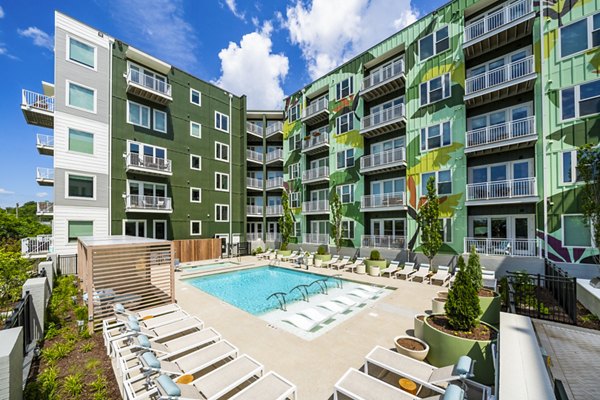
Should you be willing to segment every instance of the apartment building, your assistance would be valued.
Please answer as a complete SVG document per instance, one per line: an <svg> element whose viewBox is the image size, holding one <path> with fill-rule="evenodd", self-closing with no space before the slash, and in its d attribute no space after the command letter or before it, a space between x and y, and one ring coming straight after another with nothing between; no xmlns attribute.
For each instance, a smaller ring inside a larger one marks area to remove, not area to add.
<svg viewBox="0 0 600 400"><path fill-rule="evenodd" d="M53 238L34 238L25 242L24 251L30 253L73 253L77 236L121 234L168 239L219 237L234 241L242 240L245 233L245 208L240 199L245 197L245 163L243 155L245 142L246 98L232 95L173 66L58 12L55 16L55 82L42 84L44 94L23 90L22 107L26 122L46 129L36 137L39 153L53 157L54 169L37 169L38 184L54 186L54 201L38 205L38 214L53 215Z"/></svg>
<svg viewBox="0 0 600 400"><path fill-rule="evenodd" d="M576 198L582 187L577 176L575 148L585 143L597 143L600 84L598 73L600 14L599 1L548 2L472 0L456 0L450 2L286 98L283 132L285 161L284 178L297 223L296 242L308 244L331 244L329 198L335 189L342 201L344 247L367 249L376 248L399 252L419 251L419 228L415 220L430 177L434 177L440 199L443 245L441 252L450 255L460 254L475 246L481 254L492 256L547 257L558 261L589 262L596 250L591 248L591 232Z"/></svg>

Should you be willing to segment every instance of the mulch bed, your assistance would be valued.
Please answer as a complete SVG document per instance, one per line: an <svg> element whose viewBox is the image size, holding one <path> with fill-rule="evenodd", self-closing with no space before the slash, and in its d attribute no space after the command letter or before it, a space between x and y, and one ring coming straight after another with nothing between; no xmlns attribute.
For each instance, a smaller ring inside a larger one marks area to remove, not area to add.
<svg viewBox="0 0 600 400"><path fill-rule="evenodd" d="M445 316L433 316L428 319L430 325L439 330L450 335L463 338L475 340L495 340L497 336L497 332L494 330L483 324L478 324L475 328L470 331L457 331L450 326L448 318Z"/></svg>
<svg viewBox="0 0 600 400"><path fill-rule="evenodd" d="M425 350L425 346L421 343L415 340L408 338L403 338L396 341L398 345L407 349L415 351L421 351Z"/></svg>
<svg viewBox="0 0 600 400"><path fill-rule="evenodd" d="M495 295L493 291L489 289L487 289L483 288L479 290L478 295L480 297L494 297Z"/></svg>
<svg viewBox="0 0 600 400"><path fill-rule="evenodd" d="M590 329L600 330L600 319L592 313L579 302L577 302L577 326Z"/></svg>

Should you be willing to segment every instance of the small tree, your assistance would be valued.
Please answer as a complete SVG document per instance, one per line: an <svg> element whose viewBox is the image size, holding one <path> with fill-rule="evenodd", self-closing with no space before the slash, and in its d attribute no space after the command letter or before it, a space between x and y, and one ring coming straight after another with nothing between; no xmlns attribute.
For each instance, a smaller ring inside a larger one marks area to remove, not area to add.
<svg viewBox="0 0 600 400"><path fill-rule="evenodd" d="M483 287L482 276L482 271L480 263L480 258L476 251L475 246L471 246L470 252L467 265L467 269L472 280L478 292Z"/></svg>
<svg viewBox="0 0 600 400"><path fill-rule="evenodd" d="M468 331L477 325L478 316L481 312L477 289L470 274L462 256L460 256L457 263L458 273L457 271L456 279L451 289L448 294L448 299L445 305L445 310L450 326L454 329L462 331Z"/></svg>
<svg viewBox="0 0 600 400"><path fill-rule="evenodd" d="M330 210L332 219L331 234L335 244L336 248L336 253L339 254L341 248L342 234L342 221L341 202L336 190L334 191L330 199Z"/></svg>
<svg viewBox="0 0 600 400"><path fill-rule="evenodd" d="M427 193L426 202L420 208L417 217L417 221L421 230L421 247L423 254L428 258L430 266L433 259L438 252L442 245L441 226L439 219L439 200L436 191L434 178L430 177L427 183Z"/></svg>
<svg viewBox="0 0 600 400"><path fill-rule="evenodd" d="M589 144L587 144L577 150L577 180L582 180L586 183L583 189L583 194L580 198L582 209L592 228L594 245L596 249L600 248L600 149L597 145L593 147ZM596 254L596 263L600 263L600 254Z"/></svg>
<svg viewBox="0 0 600 400"><path fill-rule="evenodd" d="M286 250L293 232L294 225L294 221L291 209L289 205L289 198L287 190L283 190L282 197L281 199L282 203L283 214L279 220L279 224L281 232L282 240L280 250Z"/></svg>

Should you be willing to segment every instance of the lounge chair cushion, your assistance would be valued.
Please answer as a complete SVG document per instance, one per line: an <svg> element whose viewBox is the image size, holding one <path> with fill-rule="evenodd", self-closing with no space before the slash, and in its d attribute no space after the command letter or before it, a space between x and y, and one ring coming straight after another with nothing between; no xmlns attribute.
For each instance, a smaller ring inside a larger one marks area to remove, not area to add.
<svg viewBox="0 0 600 400"><path fill-rule="evenodd" d="M143 353L142 358L143 358L145 363L151 368L158 369L160 368L160 362L152 352L147 352Z"/></svg>
<svg viewBox="0 0 600 400"><path fill-rule="evenodd" d="M115 312L120 313L125 313L125 307L120 303L116 303L114 307Z"/></svg>
<svg viewBox="0 0 600 400"><path fill-rule="evenodd" d="M128 315L128 320L131 322L135 322L137 323L139 321L137 317L132 315L130 315L129 317Z"/></svg>
<svg viewBox="0 0 600 400"><path fill-rule="evenodd" d="M452 384L450 384L446 389L445 393L442 399L445 400L463 400L464 398L464 390L460 387L456 385Z"/></svg>
<svg viewBox="0 0 600 400"><path fill-rule="evenodd" d="M161 375L155 380L161 387L168 396L177 397L181 396L181 390L177 385L171 378L166 375Z"/></svg>
<svg viewBox="0 0 600 400"><path fill-rule="evenodd" d="M455 366L455 372L460 375L468 375L470 371L472 361L470 357L466 356L461 356Z"/></svg>
<svg viewBox="0 0 600 400"><path fill-rule="evenodd" d="M140 327L138 322L136 321L130 321L132 320L128 321L128 325L130 330L138 332L140 331Z"/></svg>
<svg viewBox="0 0 600 400"><path fill-rule="evenodd" d="M139 335L137 338L139 345L144 348L151 348L151 344L147 336L145 335Z"/></svg>

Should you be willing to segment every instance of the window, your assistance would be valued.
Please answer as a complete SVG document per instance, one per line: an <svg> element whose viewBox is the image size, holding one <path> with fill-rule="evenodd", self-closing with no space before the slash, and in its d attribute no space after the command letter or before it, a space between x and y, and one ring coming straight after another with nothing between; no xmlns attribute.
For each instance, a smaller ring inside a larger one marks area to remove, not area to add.
<svg viewBox="0 0 600 400"><path fill-rule="evenodd" d="M355 221L351 220L342 220L341 223L341 235L342 239L354 239L354 231Z"/></svg>
<svg viewBox="0 0 600 400"><path fill-rule="evenodd" d="M353 93L353 81L352 77L350 77L343 80L336 85L336 99L339 100L348 96Z"/></svg>
<svg viewBox="0 0 600 400"><path fill-rule="evenodd" d="M298 208L301 206L300 203L300 192L291 192L290 195L290 207L293 208Z"/></svg>
<svg viewBox="0 0 600 400"><path fill-rule="evenodd" d="M216 160L228 162L229 160L229 146L226 144L218 142L215 142L215 158Z"/></svg>
<svg viewBox="0 0 600 400"><path fill-rule="evenodd" d="M433 176L437 184L437 195L447 195L452 193L452 187L451 170L442 170L437 172L425 173L421 175L421 196L427 196L427 183L429 178Z"/></svg>
<svg viewBox="0 0 600 400"><path fill-rule="evenodd" d="M68 59L82 65L90 68L95 69L96 59L96 48L92 46L86 44L71 37L67 36L68 46Z"/></svg>
<svg viewBox="0 0 600 400"><path fill-rule="evenodd" d="M158 110L153 110L154 116L154 130L165 133L167 132L167 115L165 112Z"/></svg>
<svg viewBox="0 0 600 400"><path fill-rule="evenodd" d="M202 231L201 226L202 228L202 222L198 220L191 220L190 223L190 235L193 236L200 236Z"/></svg>
<svg viewBox="0 0 600 400"><path fill-rule="evenodd" d="M296 164L293 164L288 167L289 179L295 179L299 178L300 164L298 163L294 163Z"/></svg>
<svg viewBox="0 0 600 400"><path fill-rule="evenodd" d="M218 222L228 222L229 220L229 206L224 204L215 204L215 221Z"/></svg>
<svg viewBox="0 0 600 400"><path fill-rule="evenodd" d="M94 113L96 112L95 90L90 88L79 85L72 82L67 81L67 105L74 108Z"/></svg>
<svg viewBox="0 0 600 400"><path fill-rule="evenodd" d="M582 181L577 168L577 150L567 151L562 153L562 183L573 183Z"/></svg>
<svg viewBox="0 0 600 400"><path fill-rule="evenodd" d="M229 175L224 173L216 172L215 175L215 190L220 191L228 191L229 189L228 181L229 179Z"/></svg>
<svg viewBox="0 0 600 400"><path fill-rule="evenodd" d="M337 152L337 167L338 169L342 169L352 167L354 166L354 150L353 148Z"/></svg>
<svg viewBox="0 0 600 400"><path fill-rule="evenodd" d="M302 141L300 133L293 135L288 138L288 144L290 151L300 150L302 147Z"/></svg>
<svg viewBox="0 0 600 400"><path fill-rule="evenodd" d="M301 231L301 222L299 221L294 221L293 229L293 233L295 237L299 238L302 236Z"/></svg>
<svg viewBox="0 0 600 400"><path fill-rule="evenodd" d="M194 170L201 170L201 156L195 155L191 154L193 155L190 155L190 168Z"/></svg>
<svg viewBox="0 0 600 400"><path fill-rule="evenodd" d="M288 111L288 122L293 122L299 119L300 113L300 104L298 103L295 105L290 107Z"/></svg>
<svg viewBox="0 0 600 400"><path fill-rule="evenodd" d="M146 220L123 220L123 234L127 236L146 237Z"/></svg>
<svg viewBox="0 0 600 400"><path fill-rule="evenodd" d="M442 241L445 243L451 243L452 241L452 222L451 218L443 218L439 220L441 229L440 234L441 232Z"/></svg>
<svg viewBox="0 0 600 400"><path fill-rule="evenodd" d="M191 103L196 105L201 106L201 93L197 90L190 88L190 101Z"/></svg>
<svg viewBox="0 0 600 400"><path fill-rule="evenodd" d="M87 176L67 174L67 180L68 184L67 189L67 198L81 198L94 199L94 180L95 180L93 176Z"/></svg>
<svg viewBox="0 0 600 400"><path fill-rule="evenodd" d="M448 25L427 36L419 40L419 51L420 61L423 61L448 49L449 47L449 36Z"/></svg>
<svg viewBox="0 0 600 400"><path fill-rule="evenodd" d="M229 133L229 116L226 115L215 111L215 129L220 130L224 132Z"/></svg>
<svg viewBox="0 0 600 400"><path fill-rule="evenodd" d="M76 242L78 237L93 236L93 221L68 221L68 242L72 243Z"/></svg>
<svg viewBox="0 0 600 400"><path fill-rule="evenodd" d="M563 245L567 247L592 247L592 234L590 225L583 215L563 215Z"/></svg>
<svg viewBox="0 0 600 400"><path fill-rule="evenodd" d="M565 57L591 49L600 45L600 13L598 13L560 28L560 41L561 57Z"/></svg>
<svg viewBox="0 0 600 400"><path fill-rule="evenodd" d="M201 201L201 188L191 187L190 190L190 202L195 203L200 203Z"/></svg>
<svg viewBox="0 0 600 400"><path fill-rule="evenodd" d="M354 201L354 185L352 184L345 184L347 185L342 185L337 187L336 190L342 204L353 203Z"/></svg>
<svg viewBox="0 0 600 400"><path fill-rule="evenodd" d="M166 220L154 220L153 223L153 228L154 238L157 239L167 239L167 224Z"/></svg>
<svg viewBox="0 0 600 400"><path fill-rule="evenodd" d="M421 106L427 105L450 97L451 95L450 78L450 74L448 73L428 81L420 84L420 94L421 100L420 102Z"/></svg>
<svg viewBox="0 0 600 400"><path fill-rule="evenodd" d="M201 138L201 125L198 123L191 121L190 122L190 136L197 138Z"/></svg>
<svg viewBox="0 0 600 400"><path fill-rule="evenodd" d="M421 129L421 151L425 151L451 145L451 128L450 121L446 122Z"/></svg>
<svg viewBox="0 0 600 400"><path fill-rule="evenodd" d="M341 134L350 131L354 129L353 124L354 122L353 113L351 112L348 113L341 116L336 119L336 130L337 134Z"/></svg>
<svg viewBox="0 0 600 400"><path fill-rule="evenodd" d="M69 128L68 147L70 151L88 154L93 154L93 134Z"/></svg>
<svg viewBox="0 0 600 400"><path fill-rule="evenodd" d="M128 100L127 117L127 122L134 125L141 126L146 128L150 128L150 108Z"/></svg>
<svg viewBox="0 0 600 400"><path fill-rule="evenodd" d="M596 80L588 83L561 90L561 110L562 120L568 120L573 118L586 116L600 113L600 80Z"/></svg>

